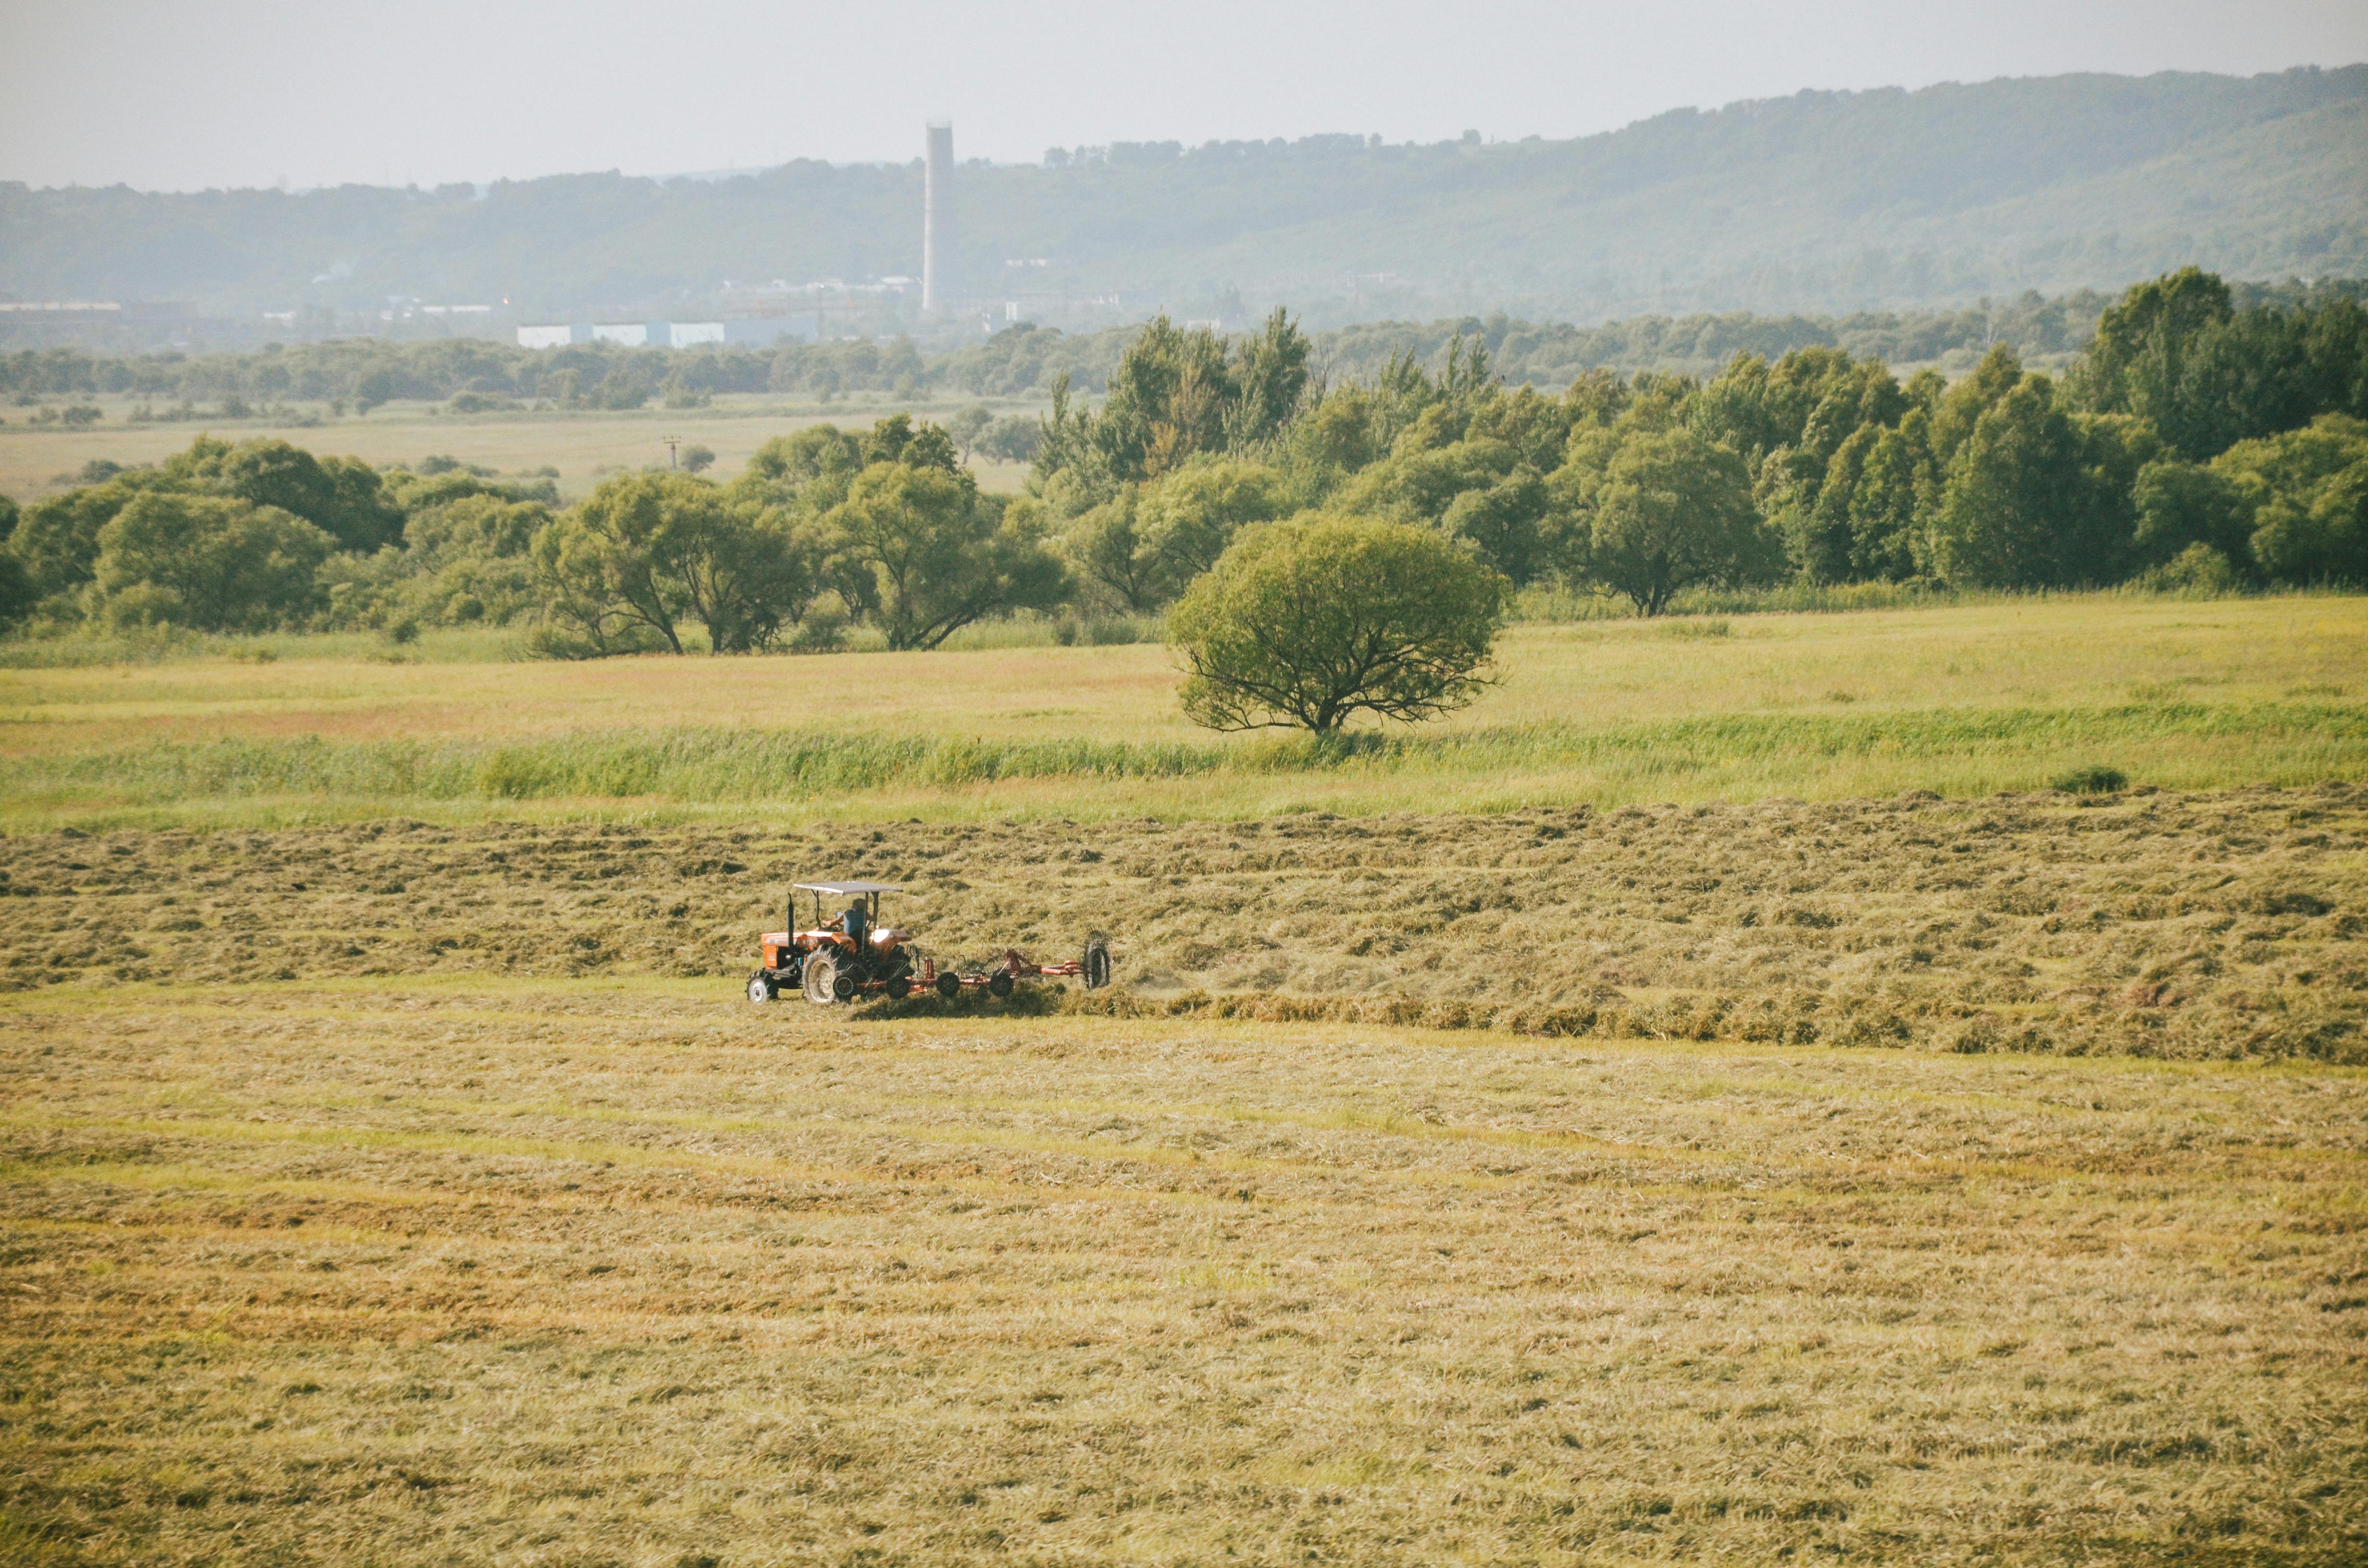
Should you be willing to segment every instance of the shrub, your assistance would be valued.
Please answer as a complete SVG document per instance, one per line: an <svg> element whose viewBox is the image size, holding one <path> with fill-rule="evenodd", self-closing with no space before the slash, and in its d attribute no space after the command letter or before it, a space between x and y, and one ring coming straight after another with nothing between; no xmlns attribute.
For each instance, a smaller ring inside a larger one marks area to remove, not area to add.
<svg viewBox="0 0 2368 1568"><path fill-rule="evenodd" d="M277 507L258 507L233 497L153 491L137 496L100 530L94 578L108 620L118 627L169 624L204 631L262 631L307 616L316 597L316 573L336 542L323 530Z"/></svg>
<svg viewBox="0 0 2368 1568"><path fill-rule="evenodd" d="M2153 591L2190 597L2219 597L2238 592L2245 585L2226 556L2211 545L2200 541L2190 544L2167 562L2139 575L2137 585Z"/></svg>
<svg viewBox="0 0 2368 1568"><path fill-rule="evenodd" d="M0 550L0 630L11 627L30 615L39 598L29 577L13 552Z"/></svg>
<svg viewBox="0 0 2368 1568"><path fill-rule="evenodd" d="M1181 695L1187 715L1212 729L1301 726L1319 735L1331 734L1360 710L1405 721L1430 718L1465 704L1479 688L1509 586L1500 575L1430 529L1360 518L1332 517L1265 524L1249 528L1179 600L1167 624L1190 672Z"/></svg>
<svg viewBox="0 0 2368 1568"><path fill-rule="evenodd" d="M1067 573L1042 546L1019 513L982 500L969 473L953 469L951 443L926 428L897 457L871 462L852 482L846 499L826 517L833 548L877 619L892 650L927 650L973 621L1022 608L1049 609L1066 600L1073 587Z"/></svg>
<svg viewBox="0 0 2368 1568"><path fill-rule="evenodd" d="M677 473L658 472L608 480L586 500L541 529L532 546L549 621L565 631L537 645L549 653L638 652L655 638L677 654L683 651L677 623L694 617L707 626L711 653L746 652L768 646L812 595L812 552L788 529L703 481Z"/></svg>
<svg viewBox="0 0 2368 1568"><path fill-rule="evenodd" d="M44 597L72 590L89 579L99 551L100 533L108 524L143 490L142 480L154 476L121 476L97 485L73 490L48 499L25 512L9 542L36 595Z"/></svg>
<svg viewBox="0 0 2368 1568"><path fill-rule="evenodd" d="M1781 552L1754 509L1748 472L1739 455L1684 429L1630 436L1612 456L1583 515L1574 551L1581 576L1629 599L1643 616L1660 614L1676 592L1700 583L1745 584L1770 579L1781 562Z"/></svg>
<svg viewBox="0 0 2368 1568"><path fill-rule="evenodd" d="M790 652L802 654L821 654L839 652L845 644L851 619L843 600L836 592L825 592L809 606L789 642Z"/></svg>
<svg viewBox="0 0 2368 1568"><path fill-rule="evenodd" d="M1041 445L1042 423L1032 416L1014 415L996 419L981 433L976 449L991 457L1012 462L1032 461Z"/></svg>
<svg viewBox="0 0 2368 1568"><path fill-rule="evenodd" d="M2122 770L2109 766L2091 765L2069 771L2053 781L2052 788L2058 792L2075 794L2094 794L2115 793L2127 787L2127 778Z"/></svg>

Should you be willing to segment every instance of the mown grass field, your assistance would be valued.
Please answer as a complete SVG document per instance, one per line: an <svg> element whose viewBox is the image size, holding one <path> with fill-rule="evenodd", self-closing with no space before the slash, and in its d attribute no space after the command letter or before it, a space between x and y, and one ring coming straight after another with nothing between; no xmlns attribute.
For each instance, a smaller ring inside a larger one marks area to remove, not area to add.
<svg viewBox="0 0 2368 1568"><path fill-rule="evenodd" d="M327 418L325 409L311 411L313 426L263 417L133 425L125 422L134 405L156 399L99 398L104 422L80 429L27 423L30 412L9 408L0 430L0 492L28 505L55 491L95 458L129 465L162 461L204 431L233 441L279 437L317 453L359 456L375 464L413 463L431 455L448 456L515 476L552 466L564 497L586 494L603 473L668 462L667 436L716 452L718 473L735 473L763 441L804 426L827 422L864 428L882 414L908 409L920 418L942 419L976 400L964 398L919 403L883 395L824 404L764 395L725 397L704 408L677 410L501 412L456 415L435 404L392 403L360 417ZM1025 476L1025 465L981 460L973 466L988 490L1017 490ZM1034 413L1034 405L991 402L997 413Z"/></svg>
<svg viewBox="0 0 2368 1568"><path fill-rule="evenodd" d="M491 981L481 977L20 994L3 1002L0 1555L30 1563L247 1562L617 1563L1769 1562L2355 1563L2368 1549L2368 1077L2340 1067L1907 1054L1749 1042L1577 1041L1372 1027L1048 1018L871 1021L748 1006L711 983Z"/></svg>
<svg viewBox="0 0 2368 1568"><path fill-rule="evenodd" d="M482 634L452 635L470 663L383 650L311 659L305 639L265 640L272 664L214 658L0 671L0 822L16 826L196 824L244 825L407 813L440 820L602 815L822 820L1262 816L1288 812L1493 811L1528 804L1880 797L1921 788L1957 797L2042 788L2070 768L2112 766L2136 783L2184 790L2356 778L2368 761L2368 598L2334 596L2198 602L2076 595L1930 609L1515 626L1501 642L1498 686L1451 722L1326 750L1276 737L1216 737L1190 726L1176 707L1174 657L1157 645L729 659L653 657L578 665L506 662Z"/></svg>
<svg viewBox="0 0 2368 1568"><path fill-rule="evenodd" d="M1329 747L1190 731L1164 649L1010 647L924 655L517 664L490 637L261 641L226 655L0 671L0 1561L68 1566L223 1562L743 1568L762 1563L1879 1562L2354 1564L2368 1553L2368 601L2337 597L2197 603L2104 597L1878 612L1515 627L1485 700L1435 730ZM907 883L888 913L941 957L1065 956L1090 925L1118 938L1121 990L1008 1004L752 1007L738 986L789 881L825 874ZM2076 796L2045 786L2078 767L2121 768L2128 789Z"/></svg>

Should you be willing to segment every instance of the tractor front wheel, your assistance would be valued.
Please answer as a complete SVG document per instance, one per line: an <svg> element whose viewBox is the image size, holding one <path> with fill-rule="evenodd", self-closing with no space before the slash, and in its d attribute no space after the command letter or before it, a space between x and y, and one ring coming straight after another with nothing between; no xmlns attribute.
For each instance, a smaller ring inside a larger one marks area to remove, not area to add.
<svg viewBox="0 0 2368 1568"><path fill-rule="evenodd" d="M751 1003L761 1004L770 1003L776 999L777 990L775 981L768 975L760 971L750 976L747 991Z"/></svg>

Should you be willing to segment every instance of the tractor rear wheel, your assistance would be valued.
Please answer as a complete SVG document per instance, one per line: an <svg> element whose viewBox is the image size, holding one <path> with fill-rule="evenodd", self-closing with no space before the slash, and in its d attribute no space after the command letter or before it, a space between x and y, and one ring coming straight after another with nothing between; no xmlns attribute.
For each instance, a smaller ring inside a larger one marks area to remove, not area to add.
<svg viewBox="0 0 2368 1568"><path fill-rule="evenodd" d="M747 989L750 1002L757 1004L766 1004L774 1001L777 995L776 984L771 976L760 971L751 975Z"/></svg>
<svg viewBox="0 0 2368 1568"><path fill-rule="evenodd" d="M1106 987L1110 983L1111 963L1107 937L1098 930L1088 935L1081 961L1084 983L1088 990Z"/></svg>
<svg viewBox="0 0 2368 1568"><path fill-rule="evenodd" d="M821 1006L828 1006L837 1000L836 986L839 974L835 956L827 951L818 950L806 957L803 968L803 994L808 1002Z"/></svg>

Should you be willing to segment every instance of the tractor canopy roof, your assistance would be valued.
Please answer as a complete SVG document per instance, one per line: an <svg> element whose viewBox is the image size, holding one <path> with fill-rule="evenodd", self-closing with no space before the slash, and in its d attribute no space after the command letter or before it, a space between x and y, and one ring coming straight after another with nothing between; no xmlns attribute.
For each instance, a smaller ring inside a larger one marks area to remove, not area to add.
<svg viewBox="0 0 2368 1568"><path fill-rule="evenodd" d="M834 895L851 895L905 891L901 885L869 881L843 881L839 882L811 882L792 884L797 890Z"/></svg>

